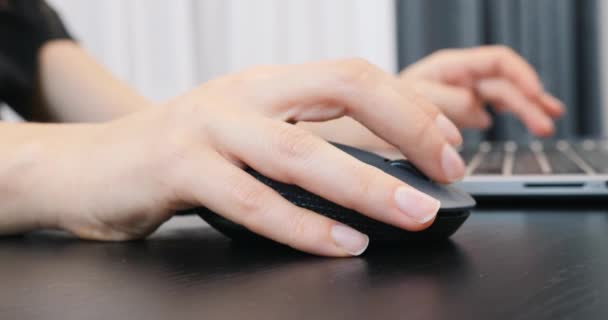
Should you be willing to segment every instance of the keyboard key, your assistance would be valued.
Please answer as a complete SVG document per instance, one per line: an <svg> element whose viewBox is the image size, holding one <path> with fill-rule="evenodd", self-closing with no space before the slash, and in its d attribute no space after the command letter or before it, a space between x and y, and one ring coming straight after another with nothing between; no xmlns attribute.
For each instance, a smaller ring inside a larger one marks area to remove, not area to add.
<svg viewBox="0 0 608 320"><path fill-rule="evenodd" d="M565 153L557 149L556 145L550 144L546 144L544 152L551 168L551 173L556 174L585 174L585 171L577 164L569 158L567 157Z"/></svg>
<svg viewBox="0 0 608 320"><path fill-rule="evenodd" d="M490 151L482 155L481 161L473 173L477 175L491 175L502 174L503 165L505 153L502 144L495 144Z"/></svg>
<svg viewBox="0 0 608 320"><path fill-rule="evenodd" d="M540 164L538 161L537 157L530 147L525 145L520 145L515 153L513 172L514 175L524 175L543 174Z"/></svg>
<svg viewBox="0 0 608 320"><path fill-rule="evenodd" d="M608 150L603 148L599 145L588 141L586 144L582 142L573 144L573 151L577 153L581 159L587 163L596 173L601 173L608 174Z"/></svg>

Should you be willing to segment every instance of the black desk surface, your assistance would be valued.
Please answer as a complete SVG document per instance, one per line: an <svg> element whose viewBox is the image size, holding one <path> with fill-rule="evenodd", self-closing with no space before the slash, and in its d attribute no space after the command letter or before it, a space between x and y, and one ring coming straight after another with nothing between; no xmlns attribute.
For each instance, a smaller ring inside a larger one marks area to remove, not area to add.
<svg viewBox="0 0 608 320"><path fill-rule="evenodd" d="M411 248L405 247L370 252L361 258L343 259L318 258L279 248L254 248L234 244L205 225L196 217L176 217L145 241L126 243L101 243L77 241L61 233L45 232L0 240L0 319L318 319L606 319L608 315L608 209L591 209L476 211L451 241L438 245Z"/></svg>

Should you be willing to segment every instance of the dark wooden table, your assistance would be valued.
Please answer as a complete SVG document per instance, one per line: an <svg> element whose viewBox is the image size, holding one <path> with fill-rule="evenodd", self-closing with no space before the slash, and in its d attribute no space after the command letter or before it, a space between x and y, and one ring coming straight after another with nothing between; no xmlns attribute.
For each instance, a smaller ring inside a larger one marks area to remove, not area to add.
<svg viewBox="0 0 608 320"><path fill-rule="evenodd" d="M572 209L531 209L477 210L451 241L440 244L411 247L405 246L372 251L360 258L344 259L317 258L282 248L256 247L234 244L208 227L197 217L176 217L145 241L126 243L102 243L78 241L62 233L44 232L0 240L0 319L319 319L608 319L608 210L598 208Z"/></svg>

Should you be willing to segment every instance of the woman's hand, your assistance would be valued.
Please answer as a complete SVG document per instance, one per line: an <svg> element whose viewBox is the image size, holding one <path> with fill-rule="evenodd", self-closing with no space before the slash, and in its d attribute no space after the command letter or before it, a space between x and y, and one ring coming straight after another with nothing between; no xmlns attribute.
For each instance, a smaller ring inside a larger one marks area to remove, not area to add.
<svg viewBox="0 0 608 320"><path fill-rule="evenodd" d="M459 126L465 128L485 128L491 125L491 118L484 108L485 103L490 103L499 111L513 112L528 128L536 136L550 136L554 131L553 120L561 115L565 109L559 101L544 90L538 76L531 66L512 50L502 46L487 46L468 49L452 49L439 51L414 64L402 71L401 76L403 88L414 89L434 103L453 121Z"/></svg>
<svg viewBox="0 0 608 320"><path fill-rule="evenodd" d="M126 240L147 236L177 210L202 205L258 234L300 250L320 255L333 256L357 255L365 250L368 240L365 235L328 218L295 206L241 169L248 166L275 180L298 185L316 194L375 219L412 231L424 229L432 223L440 205L438 201L375 168L354 159L325 141L290 123L301 121L321 121L346 116L352 117L406 154L413 163L436 181L447 183L461 179L464 173L463 163L451 144L462 141L458 131L434 106L410 91L401 89L397 79L362 61L350 60L279 67L260 67L212 81L160 107L141 111L109 123L61 128L60 133L46 134L47 138L33 143L38 146L30 150L28 159L38 153L43 160L29 165L28 173L20 181L22 195L34 200L32 212L44 211L46 219L40 225L68 230L83 238L103 240ZM34 183L43 184L32 191Z"/></svg>

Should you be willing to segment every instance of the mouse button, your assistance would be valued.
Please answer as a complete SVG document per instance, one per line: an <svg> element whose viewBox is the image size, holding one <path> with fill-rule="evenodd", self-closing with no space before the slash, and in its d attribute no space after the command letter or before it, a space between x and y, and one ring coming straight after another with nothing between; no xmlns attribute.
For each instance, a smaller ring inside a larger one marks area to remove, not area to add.
<svg viewBox="0 0 608 320"><path fill-rule="evenodd" d="M476 204L474 199L469 195L458 190L450 186L436 186L438 187L431 190L427 190L427 193L441 201L441 210L445 211L456 210L469 209L475 207Z"/></svg>
<svg viewBox="0 0 608 320"><path fill-rule="evenodd" d="M438 184L428 180L420 179L416 177L416 179L403 179L403 181L421 192L425 193L441 202L441 210L450 210L466 208L470 208L475 206L475 202L472 197L458 189L448 185ZM414 177L412 174L410 177Z"/></svg>
<svg viewBox="0 0 608 320"><path fill-rule="evenodd" d="M454 207L467 208L471 209L475 207L477 203L473 197L469 194L453 186L444 186L445 191L450 194L450 198L454 200Z"/></svg>
<svg viewBox="0 0 608 320"><path fill-rule="evenodd" d="M399 168L413 173L415 175L426 180L430 180L427 176L423 174L420 170L415 167L408 161L404 159L400 159L398 160L394 160L389 162L389 164L393 167Z"/></svg>

